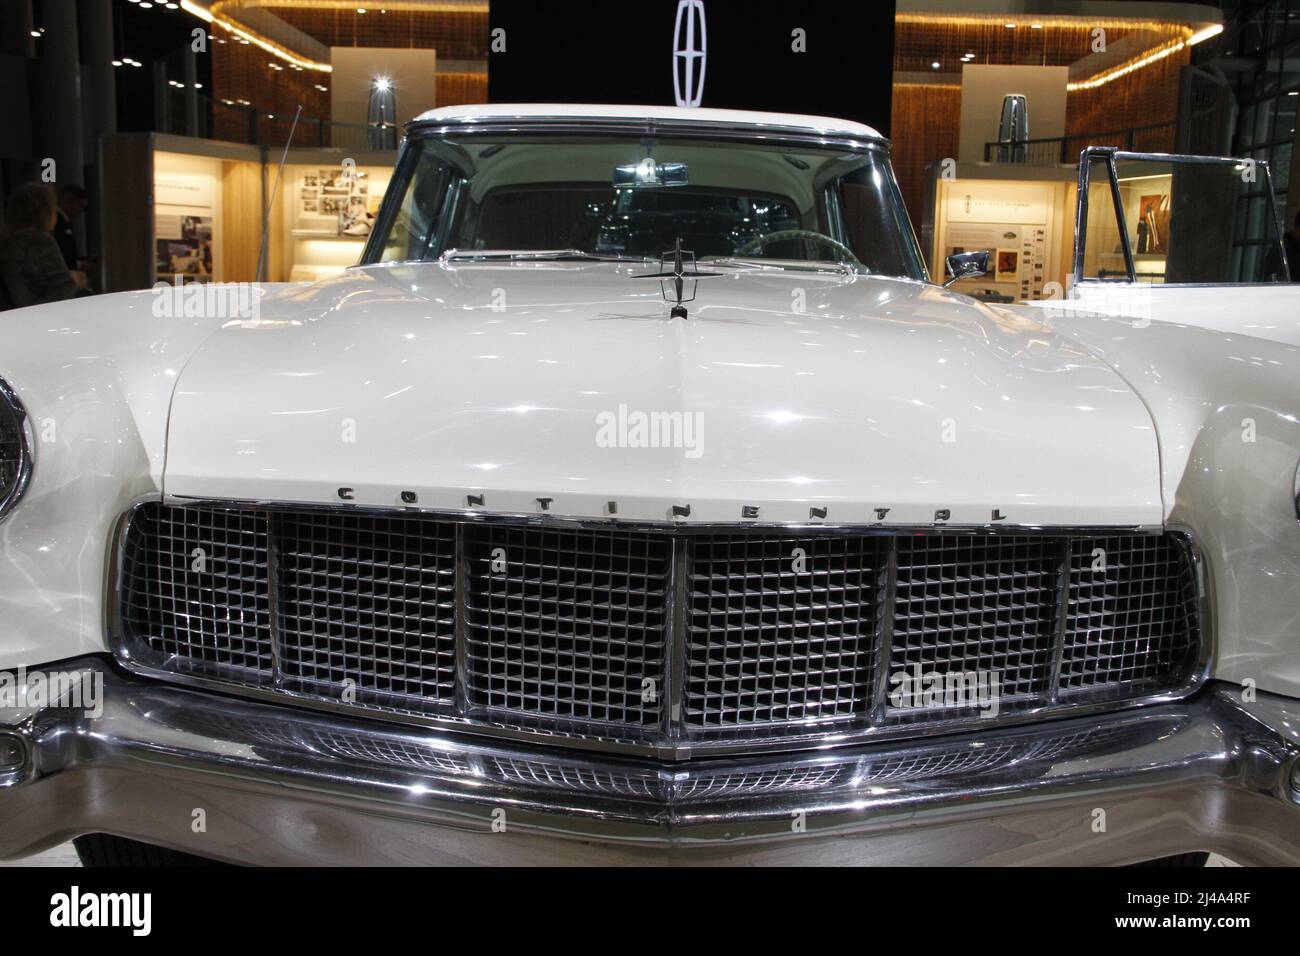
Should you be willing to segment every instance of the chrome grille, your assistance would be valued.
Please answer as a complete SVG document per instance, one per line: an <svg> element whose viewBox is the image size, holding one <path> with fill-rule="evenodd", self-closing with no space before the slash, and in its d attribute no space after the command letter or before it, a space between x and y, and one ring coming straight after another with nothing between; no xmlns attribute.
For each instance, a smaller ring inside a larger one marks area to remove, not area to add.
<svg viewBox="0 0 1300 956"><path fill-rule="evenodd" d="M1059 538L1026 536L933 536L901 537L897 550L897 582L894 604L891 671L998 671L1003 697L1029 697L1043 694L1047 689L1056 625L1057 596L1062 552Z"/></svg>
<svg viewBox="0 0 1300 956"><path fill-rule="evenodd" d="M691 601L686 646L685 714L687 726L700 730L853 717L870 711L875 661L877 610L887 547L884 538L861 536L806 537L738 535L701 535L691 537Z"/></svg>
<svg viewBox="0 0 1300 956"><path fill-rule="evenodd" d="M137 511L126 543L121 594L123 625L133 639L132 653L141 660L184 672L212 670L225 679L257 685L269 684L273 678L273 647L268 576L268 518L264 512L211 509L147 507Z"/></svg>
<svg viewBox="0 0 1300 956"><path fill-rule="evenodd" d="M893 701L888 685L900 673L997 672L1005 711L1131 699L1186 687L1200 656L1199 587L1189 544L1176 534L979 534L935 530L910 533L682 528L641 530L442 518L413 512L154 504L137 507L126 524L119 557L118 648L138 667L257 688L305 703L360 707L457 726L518 730L598 746L642 748L670 755L693 749L748 749L833 733L907 735L935 718L957 728L974 715L945 707L934 713Z"/></svg>
<svg viewBox="0 0 1300 956"><path fill-rule="evenodd" d="M359 703L389 703L450 701L454 694L455 660L455 526L412 516L382 516L321 513L272 514L278 583L280 663L284 686L340 697L350 689Z"/></svg>
<svg viewBox="0 0 1300 956"><path fill-rule="evenodd" d="M668 541L662 536L483 525L465 529L469 579L465 618L470 706L544 717L644 728L660 723L665 638Z"/></svg>
<svg viewBox="0 0 1300 956"><path fill-rule="evenodd" d="M1160 538L1127 535L1070 542L1068 606L1060 675L1061 688L1074 689L1120 684L1157 683L1190 652L1196 638L1194 580L1180 573L1180 555Z"/></svg>

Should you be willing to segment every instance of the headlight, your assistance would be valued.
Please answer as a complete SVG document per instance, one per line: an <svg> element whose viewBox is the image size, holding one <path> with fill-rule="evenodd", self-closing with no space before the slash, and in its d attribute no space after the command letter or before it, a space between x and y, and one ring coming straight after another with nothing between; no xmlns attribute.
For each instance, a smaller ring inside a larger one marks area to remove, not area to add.
<svg viewBox="0 0 1300 956"><path fill-rule="evenodd" d="M0 379L0 521L14 507L22 496L30 479L32 467L31 445L25 410L14 392L4 380Z"/></svg>

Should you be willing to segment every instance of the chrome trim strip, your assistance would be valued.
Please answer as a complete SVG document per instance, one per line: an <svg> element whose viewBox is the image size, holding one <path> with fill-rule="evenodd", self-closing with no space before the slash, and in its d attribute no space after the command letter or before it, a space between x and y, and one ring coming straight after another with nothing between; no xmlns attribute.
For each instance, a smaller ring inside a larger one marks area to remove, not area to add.
<svg viewBox="0 0 1300 956"><path fill-rule="evenodd" d="M1070 547L1069 540L1063 538L1058 549L1058 579L1056 592L1057 608L1054 637L1047 688L1047 698L1049 703L1056 703L1060 695L1059 681L1063 658L1069 618L1068 611L1070 576Z"/></svg>
<svg viewBox="0 0 1300 956"><path fill-rule="evenodd" d="M664 709L665 733L670 740L676 742L685 738L686 658L688 646L691 609L689 599L692 561L687 539L681 536L674 536L671 541L665 612L669 625L664 650L666 657L663 672L665 676L667 705Z"/></svg>
<svg viewBox="0 0 1300 956"><path fill-rule="evenodd" d="M887 709L889 676L892 659L898 552L897 535L889 540L885 567L880 577L881 598L878 605L880 618L877 623L877 631L875 643L877 654L875 681L875 698L869 717L872 726L884 725Z"/></svg>
<svg viewBox="0 0 1300 956"><path fill-rule="evenodd" d="M470 712L469 691L470 679L468 661L468 630L465 610L469 607L468 598L469 560L464 547L464 523L457 525L455 531L455 583L454 587L456 607L460 611L454 616L456 689L455 694L455 713L460 716L468 716Z"/></svg>
<svg viewBox="0 0 1300 956"><path fill-rule="evenodd" d="M741 140L750 142L841 147L888 153L891 143L885 136L869 137L844 131L819 132L808 127L753 123L703 122L690 119L646 119L557 115L549 118L521 117L514 119L502 117L480 120L412 120L406 126L409 141L420 137L542 134L591 135L621 134L639 136L675 136L722 140Z"/></svg>
<svg viewBox="0 0 1300 956"><path fill-rule="evenodd" d="M17 427L19 447L19 459L15 483L9 494L0 499L0 522L4 519L22 499L28 488L33 477L35 466L35 448L36 444L28 415L24 406L14 389L4 379L0 377L0 400L7 404L15 417Z"/></svg>
<svg viewBox="0 0 1300 956"><path fill-rule="evenodd" d="M773 522L751 521L721 522L692 522L688 520L656 520L626 519L615 516L574 516L545 512L529 513L437 508L414 506L388 507L349 504L257 499L216 499L154 494L134 503L132 507L152 501L178 506L197 506L230 510L305 511L350 512L382 516L402 514L467 522L500 523L524 526L625 531L670 531L683 534L726 534L785 532L870 535L929 534L984 534L1002 536L1009 534L1093 535L1100 534L1160 534L1166 530L1165 525L1053 525L1005 523L957 524L953 523L917 524L874 522Z"/></svg>
<svg viewBox="0 0 1300 956"><path fill-rule="evenodd" d="M269 864L486 863L958 863L1125 863L1194 850L1216 850L1242 863L1300 864L1300 797L1286 783L1300 755L1300 701L1264 693L1248 704L1232 684L1213 684L1194 699L1154 708L1015 730L978 726L961 735L850 749L675 765L554 751L317 714L134 680L95 657L60 665L103 676L103 715L53 706L17 717L0 714L0 729L24 736L29 760L20 773L0 778L0 858L38 852L53 838L104 829L136 839L236 862ZM198 836L171 821L187 818L197 787L212 799L224 825ZM1097 805L1142 825L1097 833L1085 824ZM511 825L502 833L492 825L503 806ZM791 832L792 812L806 817L803 833Z"/></svg>
<svg viewBox="0 0 1300 956"><path fill-rule="evenodd" d="M280 610L280 590L279 551L277 541L277 513L267 513L267 564L268 586L268 606L273 682L277 690L281 690L284 682L282 659L282 626Z"/></svg>
<svg viewBox="0 0 1300 956"><path fill-rule="evenodd" d="M973 722L969 716L931 719L919 724L862 726L861 718L778 724L724 735L702 734L692 738L679 737L677 745L650 738L636 738L631 728L486 711L449 716L395 711L319 698L296 691L267 689L155 667L134 658L127 646L120 601L125 545L132 516L150 502L231 509L349 511L383 515L419 513L460 521L470 519L524 525L548 525L558 520L562 526L637 529L647 525L613 519L556 519L549 515L497 515L480 512L421 512L415 508L385 509L345 505L319 505L186 499L154 494L137 499L120 518L114 532L105 605L108 647L120 665L138 676L224 694L386 722L610 753L683 761L693 756L757 754L969 731ZM1193 555L1202 610L1199 640L1200 655L1185 685L1141 696L1125 696L1122 687L1102 691L1072 691L1054 703L1045 702L974 722L981 726L1012 727L1043 719L1099 713L1180 701L1195 693L1209 678L1212 657L1208 589L1203 560L1188 529L1172 525L1168 528L1096 527L1081 528L1035 527L1036 532L1058 535L1178 534ZM1024 534L1025 528L998 526L965 529L946 526L910 527L730 524L686 525L653 522L652 530L671 530L684 539L691 532L830 531L871 534ZM520 717L529 717L526 727L518 723ZM505 716L514 717L515 724L505 723ZM803 732L788 733L791 726Z"/></svg>

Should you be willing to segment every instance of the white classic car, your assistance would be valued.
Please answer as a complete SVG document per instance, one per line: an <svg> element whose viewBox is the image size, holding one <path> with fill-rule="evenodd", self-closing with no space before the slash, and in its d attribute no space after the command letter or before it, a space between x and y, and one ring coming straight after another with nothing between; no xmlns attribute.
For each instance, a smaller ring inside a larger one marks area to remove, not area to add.
<svg viewBox="0 0 1300 956"><path fill-rule="evenodd" d="M1084 160L1077 281L1068 300L992 307L930 281L878 134L863 125L816 117L669 108L492 106L433 111L414 121L362 265L315 285L162 288L20 310L0 320L0 857L21 857L73 837L87 862L214 860L253 863L496 862L1128 863L1220 852L1240 862L1300 864L1300 418L1300 302L1275 239L1204 255L1204 232L1157 286L1142 282L1120 203L1103 215L1126 161L1189 168L1184 195L1237 195L1233 162L1090 152ZM970 253L951 263L958 276L982 267Z"/></svg>

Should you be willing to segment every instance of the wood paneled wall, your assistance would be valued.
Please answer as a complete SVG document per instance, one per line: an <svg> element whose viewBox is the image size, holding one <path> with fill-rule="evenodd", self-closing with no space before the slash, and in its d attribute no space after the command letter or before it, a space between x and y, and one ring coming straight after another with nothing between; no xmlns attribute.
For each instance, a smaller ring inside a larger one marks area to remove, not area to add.
<svg viewBox="0 0 1300 956"><path fill-rule="evenodd" d="M450 73L438 72L436 84L437 107L457 105L487 103L487 72L454 72Z"/></svg>
<svg viewBox="0 0 1300 956"><path fill-rule="evenodd" d="M262 192L262 167L259 163L228 161L223 163L222 190L222 221L223 237L221 253L223 266L222 281L255 281L263 224L261 213L263 201Z"/></svg>
<svg viewBox="0 0 1300 956"><path fill-rule="evenodd" d="M893 164L908 211L915 227L919 229L926 192L925 164L949 157L956 158L959 138L961 91L960 86L916 83L896 83L893 88L892 117Z"/></svg>
<svg viewBox="0 0 1300 956"><path fill-rule="evenodd" d="M1181 69L1190 63L1191 48L1184 48L1178 52L1095 89L1074 91L1067 95L1067 134L1071 136L1161 124L1172 124L1176 121L1179 103ZM1167 143L1161 148L1172 149L1175 137L1170 131ZM1153 144L1145 143L1146 148L1157 148Z"/></svg>

